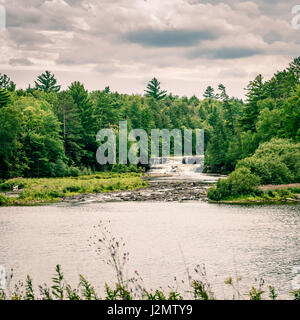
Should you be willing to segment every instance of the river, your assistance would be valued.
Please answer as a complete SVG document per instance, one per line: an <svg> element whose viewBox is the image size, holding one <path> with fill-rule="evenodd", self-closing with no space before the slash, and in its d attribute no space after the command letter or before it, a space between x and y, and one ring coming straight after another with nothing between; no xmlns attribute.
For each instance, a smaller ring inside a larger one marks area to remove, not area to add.
<svg viewBox="0 0 300 320"><path fill-rule="evenodd" d="M105 282L114 283L113 271L97 256L94 245L90 246L89 237L99 232L92 227L101 220L105 223L110 220L113 234L124 239L131 258L128 267L129 274L136 270L142 275L145 284L148 288L165 287L174 284L174 278L186 280L186 268L192 273L193 267L198 264L205 264L208 277L219 299L232 298L232 290L223 282L228 276L242 276L240 284L242 293L250 288L255 278L262 278L278 290L281 298L288 298L287 293L292 290L293 268L300 265L299 243L300 206L296 204L291 205L243 206L219 205L196 201L186 202L129 202L95 203L65 203L40 207L18 207L0 208L0 265L4 265L7 270L14 268L14 278L23 280L28 273L32 276L35 284L49 282L57 264L61 264L67 280L75 285L79 274L84 274L101 292ZM185 285L180 283L180 289L185 290Z"/></svg>

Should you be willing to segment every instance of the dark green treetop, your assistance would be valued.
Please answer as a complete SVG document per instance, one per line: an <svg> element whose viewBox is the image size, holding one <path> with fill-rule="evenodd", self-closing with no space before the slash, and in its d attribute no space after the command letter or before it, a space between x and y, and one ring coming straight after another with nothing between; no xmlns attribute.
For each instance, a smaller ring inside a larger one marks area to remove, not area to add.
<svg viewBox="0 0 300 320"><path fill-rule="evenodd" d="M8 91L1 88L0 89L0 108L6 106L9 100L10 96L10 95Z"/></svg>
<svg viewBox="0 0 300 320"><path fill-rule="evenodd" d="M210 86L208 86L203 95L204 98L207 99L211 99L215 98L214 89Z"/></svg>
<svg viewBox="0 0 300 320"><path fill-rule="evenodd" d="M6 74L1 74L0 72L0 88L10 91L15 91L16 87L16 84L12 81L11 80Z"/></svg>
<svg viewBox="0 0 300 320"><path fill-rule="evenodd" d="M164 90L162 91L160 87L160 82L155 78L154 78L148 83L147 88L147 90L145 90L146 94L146 96L155 98L157 100L161 100L166 97L166 92L168 91Z"/></svg>
<svg viewBox="0 0 300 320"><path fill-rule="evenodd" d="M44 73L39 76L35 82L36 89L38 89L48 93L51 92L59 92L61 88L61 86L59 85L57 85L57 81L55 78L54 74L50 74L52 73L48 71L44 71L46 72Z"/></svg>

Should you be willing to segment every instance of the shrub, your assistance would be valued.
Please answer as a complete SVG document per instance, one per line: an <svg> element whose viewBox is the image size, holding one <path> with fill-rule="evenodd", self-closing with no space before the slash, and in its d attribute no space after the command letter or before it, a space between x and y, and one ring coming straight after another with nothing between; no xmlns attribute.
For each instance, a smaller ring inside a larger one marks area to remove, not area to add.
<svg viewBox="0 0 300 320"><path fill-rule="evenodd" d="M260 178L250 172L248 168L243 167L236 170L230 174L228 178L224 179L220 179L217 184L216 188L210 188L208 191L208 198L215 201L219 201L227 198L231 196L237 196L249 194L256 191L255 187L260 184Z"/></svg>
<svg viewBox="0 0 300 320"><path fill-rule="evenodd" d="M76 167L71 166L70 168L69 166L68 172L68 176L75 177L76 177L80 176L81 172L80 169L79 169Z"/></svg>
<svg viewBox="0 0 300 320"><path fill-rule="evenodd" d="M289 169L278 157L274 159L274 158L269 157L261 159L255 157L247 158L242 160L238 163L237 168L248 168L253 173L261 178L261 184L277 184L290 183L294 181L295 179L294 175Z"/></svg>
<svg viewBox="0 0 300 320"><path fill-rule="evenodd" d="M0 194L0 206L3 205L5 205L7 203L7 199L4 195Z"/></svg>
<svg viewBox="0 0 300 320"><path fill-rule="evenodd" d="M250 169L252 173L260 177L262 184L280 184L298 182L300 181L300 143L296 144L291 142L290 140L280 139L272 139L271 141L261 144L258 148L253 156L239 161L236 168L240 168L244 167Z"/></svg>

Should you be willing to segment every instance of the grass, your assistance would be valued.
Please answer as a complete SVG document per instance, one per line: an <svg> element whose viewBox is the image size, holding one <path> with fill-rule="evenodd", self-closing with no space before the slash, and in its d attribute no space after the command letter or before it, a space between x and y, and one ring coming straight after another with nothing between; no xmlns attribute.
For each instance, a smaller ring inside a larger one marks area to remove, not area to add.
<svg viewBox="0 0 300 320"><path fill-rule="evenodd" d="M283 187L277 186L276 185L277 189L270 186L270 188L264 188L256 190L252 193L247 195L241 195L237 197L228 197L218 202L219 203L242 204L246 204L259 203L257 204L266 203L279 203L296 202L300 200L296 196L300 194L300 187Z"/></svg>
<svg viewBox="0 0 300 320"><path fill-rule="evenodd" d="M0 184L0 206L34 205L58 202L64 198L81 194L99 193L126 190L131 190L146 187L147 183L141 179L142 174L136 173L120 173L105 172L92 175L75 177L61 178L18 178L6 180ZM16 194L12 192L15 186L18 186L19 190Z"/></svg>

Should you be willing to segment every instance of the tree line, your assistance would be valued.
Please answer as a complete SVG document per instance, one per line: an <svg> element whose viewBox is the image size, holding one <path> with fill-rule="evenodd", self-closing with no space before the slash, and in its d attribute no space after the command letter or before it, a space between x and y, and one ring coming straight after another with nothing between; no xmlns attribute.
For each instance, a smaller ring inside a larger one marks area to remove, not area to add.
<svg viewBox="0 0 300 320"><path fill-rule="evenodd" d="M142 128L150 134L151 129L205 129L205 168L206 172L227 173L232 172L240 160L253 156L260 145L274 138L279 138L286 142L286 147L300 141L300 84L299 80L300 68L300 57L293 60L285 70L277 72L270 80L266 81L259 74L247 87L246 101L229 96L226 87L221 84L215 89L210 86L206 89L201 99L195 95L189 98L176 96L162 89L159 81L154 77L148 84L144 95L129 95L111 91L110 87L90 92L85 88L84 84L78 81L71 83L67 89L62 90L53 73L46 71L36 79L34 87L29 86L26 90L16 88L15 84L6 74L0 74L0 178L20 177L43 177L70 176L92 171L113 170L137 170L132 166L117 165L113 166L101 166L96 163L95 154L99 145L96 141L96 133L103 128L112 128L117 131L119 121L127 120L129 129Z"/></svg>

